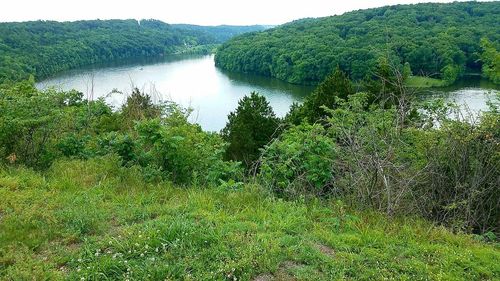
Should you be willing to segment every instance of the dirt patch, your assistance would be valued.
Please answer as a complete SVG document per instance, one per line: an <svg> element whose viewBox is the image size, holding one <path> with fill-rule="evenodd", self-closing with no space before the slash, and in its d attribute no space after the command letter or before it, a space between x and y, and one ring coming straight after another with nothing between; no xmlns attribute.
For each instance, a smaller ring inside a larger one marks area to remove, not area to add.
<svg viewBox="0 0 500 281"><path fill-rule="evenodd" d="M270 274L262 274L260 275L259 275L253 279L251 280L256 281L270 281L275 280L274 276Z"/></svg>
<svg viewBox="0 0 500 281"><path fill-rule="evenodd" d="M263 274L259 275L253 279L251 280L254 281L292 281L297 279L289 272L302 267L302 265L301 264L294 261L283 261L275 274Z"/></svg>
<svg viewBox="0 0 500 281"><path fill-rule="evenodd" d="M280 265L280 269L287 270L285 271L292 270L302 267L300 266L302 265L298 263L293 261L285 261Z"/></svg>
<svg viewBox="0 0 500 281"><path fill-rule="evenodd" d="M335 256L335 251L331 248L323 244L319 243L316 243L312 245L323 254L331 257Z"/></svg>

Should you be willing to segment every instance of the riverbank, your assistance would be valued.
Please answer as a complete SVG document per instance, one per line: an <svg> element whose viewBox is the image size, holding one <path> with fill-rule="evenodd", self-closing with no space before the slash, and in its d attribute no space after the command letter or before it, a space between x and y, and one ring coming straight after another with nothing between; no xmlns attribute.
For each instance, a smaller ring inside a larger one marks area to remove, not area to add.
<svg viewBox="0 0 500 281"><path fill-rule="evenodd" d="M257 185L233 186L227 185L211 188L192 187L180 188L166 182L155 185L144 183L133 168L124 168L110 158L86 161L65 161L56 163L48 172L42 174L21 168L0 168L0 279L11 280L35 279L64 280L128 279L133 280L253 280L310 280L312 275L318 280L350 279L373 280L389 279L404 280L493 280L500 277L499 261L500 253L498 244L485 243L470 235L454 234L419 219L389 219L379 213L354 211L336 200L288 202L271 197Z"/></svg>
<svg viewBox="0 0 500 281"><path fill-rule="evenodd" d="M433 88L449 86L449 85L446 81L439 79L429 77L417 76L411 76L407 78L405 82L408 87L417 88Z"/></svg>

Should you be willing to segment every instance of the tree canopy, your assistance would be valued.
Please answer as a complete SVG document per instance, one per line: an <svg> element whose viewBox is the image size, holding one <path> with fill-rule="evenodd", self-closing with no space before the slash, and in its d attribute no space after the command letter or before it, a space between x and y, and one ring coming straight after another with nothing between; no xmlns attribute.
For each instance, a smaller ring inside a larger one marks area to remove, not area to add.
<svg viewBox="0 0 500 281"><path fill-rule="evenodd" d="M389 57L392 62L406 66L415 75L421 75L444 79L448 82L452 82L468 69L480 71L481 65L479 58L481 51L480 42L483 37L488 38L497 49L500 38L500 2L456 2L449 4L432 4L398 5L350 12L342 15L313 19L309 18L295 21L266 31L245 34L231 39L220 47L216 55L216 65L221 68L232 71L251 73L278 78L292 83L303 84L318 84L338 66L354 80L360 80L371 74L377 65L380 56Z"/></svg>

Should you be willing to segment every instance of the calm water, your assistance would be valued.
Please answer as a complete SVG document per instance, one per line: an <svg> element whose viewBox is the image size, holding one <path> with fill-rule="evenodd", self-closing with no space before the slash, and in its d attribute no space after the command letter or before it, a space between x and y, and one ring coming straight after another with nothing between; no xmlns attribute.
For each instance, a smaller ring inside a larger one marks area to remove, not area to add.
<svg viewBox="0 0 500 281"><path fill-rule="evenodd" d="M214 66L213 56L208 56L173 56L164 58L160 61L156 60L128 62L124 64L108 64L79 69L66 72L38 83L36 87L43 88L54 86L62 90L77 89L89 97L93 94L93 98L104 97L112 106L119 107L126 99L126 95L131 92L132 87L137 87L146 92L151 94L155 101L164 100L172 100L186 107L189 106L195 109L189 120L198 123L206 130L217 131L224 127L226 122L228 113L235 109L239 99L253 91L257 91L266 97L278 116L284 116L293 102L301 100L312 91L311 87L293 85L276 79L244 74L238 74L221 71ZM455 100L459 103L467 103L473 110L480 110L486 108L486 101L491 90L496 88L478 78L471 78L449 88L442 90L422 93L422 97L442 97ZM110 93L114 90L117 90L125 94Z"/></svg>
<svg viewBox="0 0 500 281"><path fill-rule="evenodd" d="M89 96L93 85L93 98L105 97L108 102L117 108L126 100L126 94L108 94L114 89L126 93L130 93L133 85L151 94L154 100L172 100L186 107L190 105L194 110L189 121L198 123L206 130L218 131L225 126L228 114L236 108L238 100L253 91L257 91L266 97L277 115L281 116L285 115L293 101L299 101L313 89L309 87L293 85L279 80L256 76L227 73L215 68L213 56L175 56L166 58L160 61L137 62L125 65L107 65L70 71L38 83L37 87L42 88L53 86L63 90L76 89Z"/></svg>
<svg viewBox="0 0 500 281"><path fill-rule="evenodd" d="M453 101L462 107L472 111L474 113L478 113L488 108L487 101L494 98L500 91L500 87L485 79L483 79L478 75L470 75L463 78L451 86L435 89L422 90L418 97L425 99L432 98L442 98L449 101Z"/></svg>

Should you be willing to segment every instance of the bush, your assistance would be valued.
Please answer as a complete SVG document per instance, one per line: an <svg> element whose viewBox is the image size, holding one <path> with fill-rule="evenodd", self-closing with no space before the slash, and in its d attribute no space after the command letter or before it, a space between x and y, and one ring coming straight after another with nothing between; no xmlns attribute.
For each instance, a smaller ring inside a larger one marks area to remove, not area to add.
<svg viewBox="0 0 500 281"><path fill-rule="evenodd" d="M336 151L334 141L329 137L325 135L325 129L319 125L303 125L293 127L282 135L264 150L261 159L261 168L259 177L263 184L280 195L284 195L288 197L293 197L304 194L322 195L330 192L333 185L333 171L332 166L334 162Z"/></svg>
<svg viewBox="0 0 500 281"><path fill-rule="evenodd" d="M425 207L425 216L458 230L484 233L490 231L499 233L500 229L500 148L500 115L496 113L484 114L480 123L476 124L451 120L444 123L440 130L436 130L431 139L426 141L427 145L425 150L426 164L421 184L417 187L424 195L418 204Z"/></svg>
<svg viewBox="0 0 500 281"><path fill-rule="evenodd" d="M160 169L165 177L181 184L217 184L220 179L226 180L230 178L239 177L241 170L238 162L224 161L223 157L226 145L217 134L204 132L198 125L194 125L189 123L184 115L180 113L176 113L164 119L157 119L149 120L138 123L136 129L139 135L138 164L143 167L148 167L149 171L153 167Z"/></svg>

